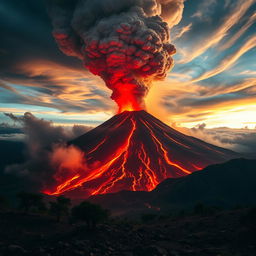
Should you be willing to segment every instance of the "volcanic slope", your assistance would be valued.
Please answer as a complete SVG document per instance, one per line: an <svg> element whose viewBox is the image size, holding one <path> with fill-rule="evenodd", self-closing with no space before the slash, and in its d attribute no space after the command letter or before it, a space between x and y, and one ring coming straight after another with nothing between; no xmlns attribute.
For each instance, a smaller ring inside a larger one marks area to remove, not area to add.
<svg viewBox="0 0 256 256"><path fill-rule="evenodd" d="M75 194L80 197L84 196L117 192L122 190L143 191L151 191L161 182L167 178L175 178L187 175L193 172L200 170L210 164L222 162L239 156L236 153L207 143L196 138L182 134L168 126L145 111L126 111L122 113L114 116L110 119L94 129L70 142L70 144L79 148L84 152L85 162L85 168L73 171L71 176L63 180L62 177L57 177L60 183L48 194L57 195L68 191L79 192Z"/></svg>

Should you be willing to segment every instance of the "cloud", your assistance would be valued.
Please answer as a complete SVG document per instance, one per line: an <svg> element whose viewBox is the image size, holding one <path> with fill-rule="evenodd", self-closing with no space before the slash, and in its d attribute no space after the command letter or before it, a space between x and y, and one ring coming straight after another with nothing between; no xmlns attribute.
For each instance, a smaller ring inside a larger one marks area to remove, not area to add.
<svg viewBox="0 0 256 256"><path fill-rule="evenodd" d="M73 56L82 60L85 67L93 74L101 77L104 81L107 87L113 91L111 97L117 104L119 109L119 113L125 110L138 110L145 109L144 99L148 92L153 81L164 79L173 66L173 62L172 55L176 52L175 48L170 42L169 30L181 20L185 0L124 0L117 2L112 0L98 1L94 0L88 1L83 0L75 1L72 6L53 1L49 1L49 13L52 20L53 28L53 35L61 51L68 56Z"/></svg>
<svg viewBox="0 0 256 256"><path fill-rule="evenodd" d="M241 56L252 49L256 47L256 35L254 35L249 38L246 41L236 52L224 58L218 66L208 71L196 78L192 80L191 81L191 82L195 82L207 79L214 76L219 74L226 70L227 70L232 67Z"/></svg>
<svg viewBox="0 0 256 256"><path fill-rule="evenodd" d="M213 31L211 35L205 36L205 39L201 40L199 44L194 48L190 49L186 52L185 57L178 63L186 63L190 62L207 51L209 49L218 44L223 38L227 36L227 34L233 26L237 24L237 20L238 22L243 16L246 12L255 2L254 0L248 0L246 1L242 0L238 0L235 6L230 13L230 14L225 17L222 23L217 29Z"/></svg>
<svg viewBox="0 0 256 256"><path fill-rule="evenodd" d="M113 108L112 102L106 98L109 92L102 84L100 80L79 69L64 66L54 62L44 60L38 61L33 61L22 63L17 63L12 73L3 75L0 86L2 89L2 103L8 103L41 106L46 108L50 108L64 112L84 112L88 113L90 112L107 111L111 112Z"/></svg>
<svg viewBox="0 0 256 256"><path fill-rule="evenodd" d="M11 141L9 140L15 141L19 141L24 139L24 135L22 130L21 128L17 126L13 126L9 124L5 123L0 123L0 140L6 140Z"/></svg>
<svg viewBox="0 0 256 256"><path fill-rule="evenodd" d="M187 129L186 132L193 136L203 140L221 147L228 148L235 151L246 154L255 158L256 156L256 127L253 129L244 128L240 129L233 129L225 127L221 127L217 128L209 129L206 128L206 124L202 123L191 129Z"/></svg>
<svg viewBox="0 0 256 256"><path fill-rule="evenodd" d="M32 188L38 191L55 184L57 182L56 177L60 177L54 175L61 173L64 180L72 173L73 173L76 167L81 166L84 161L84 153L72 145L68 146L67 142L77 136L89 130L89 127L75 126L72 128L66 129L60 126L54 126L52 122L36 118L32 113L26 113L22 116L16 116L10 113L11 114L5 114L16 123L19 123L25 135L26 151L26 161L21 164L15 164L7 166L5 171L8 173L12 173L20 176L24 176L32 183Z"/></svg>
<svg viewBox="0 0 256 256"><path fill-rule="evenodd" d="M168 124L175 122L177 125L190 127L195 125L199 122L204 122L211 127L221 126L240 127L246 122L252 127L252 123L256 121L254 113L256 110L255 106L256 94L255 78L247 77L239 80L235 79L234 82L229 80L217 82L200 83L181 82L179 76L169 77L167 81L160 83L161 91L157 87L153 87L148 99L149 112L156 116Z"/></svg>
<svg viewBox="0 0 256 256"><path fill-rule="evenodd" d="M178 31L177 29L176 33L173 33L173 37L172 40L174 41L180 38L186 33L190 31L192 27L192 23L189 23L188 25L181 27Z"/></svg>
<svg viewBox="0 0 256 256"><path fill-rule="evenodd" d="M175 56L176 64L172 73L168 74L166 82L158 82L159 86L153 86L147 101L148 111L168 123L174 122L191 127L200 122L204 122L209 126L227 125L239 127L242 123L251 121L251 125L255 120L254 114L255 98L255 63L252 52L241 55L239 61L227 63L226 57L229 59L240 50L254 32L252 23L255 18L253 11L255 1L224 0L213 5L214 1L185 1L185 9L180 25L173 28L174 33L181 36L176 42L178 51ZM60 52L52 36L50 20L46 12L43 1L27 1L27 4L21 5L19 0L2 0L1 5L1 13L0 20L2 37L0 41L0 76L2 83L0 83L0 112L13 112L16 116L32 110L36 115L64 124L81 123L98 124L110 117L115 111L115 106L109 98L110 90L106 88L100 80L92 76L82 66L80 61L66 56ZM189 59L194 53L195 55L190 63L178 63L182 57ZM197 78L208 73L211 77L195 82L190 81ZM191 18L196 11L201 11L203 19ZM235 119L224 117L238 113ZM9 137L8 133L1 136ZM221 73L213 75L216 71ZM200 58L195 59L199 54ZM5 119L0 115L1 120Z"/></svg>
<svg viewBox="0 0 256 256"><path fill-rule="evenodd" d="M199 6L198 10L192 15L191 14L191 18L208 19L209 19L210 14L213 9L213 7L216 3L218 1L214 0L209 0L207 1L203 1Z"/></svg>
<svg viewBox="0 0 256 256"><path fill-rule="evenodd" d="M222 51L223 51L233 46L236 41L254 24L256 20L256 13L254 13L240 29L234 34L223 44L219 46L219 50Z"/></svg>

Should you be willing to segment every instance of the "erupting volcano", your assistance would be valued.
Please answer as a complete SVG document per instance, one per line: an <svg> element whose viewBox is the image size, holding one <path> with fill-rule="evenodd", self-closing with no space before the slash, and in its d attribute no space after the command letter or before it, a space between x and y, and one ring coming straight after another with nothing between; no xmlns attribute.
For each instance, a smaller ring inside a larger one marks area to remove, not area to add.
<svg viewBox="0 0 256 256"><path fill-rule="evenodd" d="M85 162L84 168L80 168L72 172L72 176L68 175L64 176L60 175L56 178L58 185L50 190L44 191L48 194L53 195L58 195L68 191L72 191L79 196L84 196L116 192L121 190L146 191L150 191L156 187L160 182L167 178L175 178L187 175L204 167L212 163L222 162L235 157L235 153L231 151L206 143L198 139L183 134L171 128L145 111L126 111L113 117L101 125L69 143L76 146L84 152Z"/></svg>
<svg viewBox="0 0 256 256"><path fill-rule="evenodd" d="M82 60L86 68L93 74L99 76L104 80L107 87L113 91L111 98L117 103L120 113L126 110L141 110L145 109L144 99L148 92L153 81L164 79L169 71L173 66L173 61L172 56L176 51L175 47L170 43L170 28L179 22L183 8L183 0L124 0L120 1L112 0L81 0L79 1L53 1L49 8L54 27L53 34L62 52L70 56L74 56Z"/></svg>
<svg viewBox="0 0 256 256"><path fill-rule="evenodd" d="M86 68L95 75L99 76L104 80L107 87L113 91L111 97L118 105L118 114L103 124L69 143L81 149L82 161L78 166L65 169L61 167L56 172L55 178L57 185L53 188L49 188L44 192L51 195L57 195L70 191L77 191L84 196L114 192L122 190L139 190L150 191L166 178L184 176L213 163L224 161L233 157L233 152L208 144L195 138L189 137L174 130L144 111L145 107L144 99L148 92L153 81L164 79L173 65L172 55L177 51L170 41L170 29L180 21L184 5L184 0L84 0L64 1L50 0L49 11L52 18L54 30L53 34L62 52L70 56L74 56L82 60Z"/></svg>

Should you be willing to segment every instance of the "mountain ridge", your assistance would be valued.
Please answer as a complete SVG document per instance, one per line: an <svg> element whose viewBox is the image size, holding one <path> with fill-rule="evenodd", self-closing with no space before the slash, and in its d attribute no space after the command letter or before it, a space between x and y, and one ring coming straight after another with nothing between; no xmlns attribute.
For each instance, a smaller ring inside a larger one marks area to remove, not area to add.
<svg viewBox="0 0 256 256"><path fill-rule="evenodd" d="M129 215L136 212L137 215L146 212L167 212L175 210L189 209L193 208L195 204L200 203L208 205L228 208L235 207L239 205L248 206L256 205L256 171L255 167L256 163L256 159L250 159L240 158L238 159L233 159L227 162L208 166L201 171L182 177L174 179L170 178L163 181L153 190L149 192L135 191L123 191L116 193L101 195L96 195L89 198L89 200L111 210L115 215Z"/></svg>
<svg viewBox="0 0 256 256"><path fill-rule="evenodd" d="M221 148L198 139L184 134L170 127L145 111L127 111L120 114L116 115L97 127L83 135L69 142L69 145L73 145L83 152L86 167L73 172L72 175L60 176L56 179L60 181L57 185L49 194L56 195L71 191L75 192L76 196L80 196L84 193L85 197L89 195L102 194L116 192L123 190L142 191L151 191L161 182L167 178L175 178L185 176L201 169L211 164L222 162L239 156L239 154L227 149Z"/></svg>

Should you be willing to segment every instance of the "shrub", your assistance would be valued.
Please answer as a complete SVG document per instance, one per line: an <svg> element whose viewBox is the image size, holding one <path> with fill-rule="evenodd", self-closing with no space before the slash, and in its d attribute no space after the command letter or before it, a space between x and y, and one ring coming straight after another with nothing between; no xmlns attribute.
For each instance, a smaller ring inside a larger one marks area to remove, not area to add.
<svg viewBox="0 0 256 256"><path fill-rule="evenodd" d="M21 192L17 194L17 196L20 201L20 203L19 208L23 210L25 211L23 212L29 212L32 208L37 210L39 211L43 211L47 208L46 207L43 201L43 195L41 194L25 192Z"/></svg>
<svg viewBox="0 0 256 256"><path fill-rule="evenodd" d="M73 219L78 221L85 222L89 228L95 228L97 224L104 221L108 219L109 215L109 214L108 210L104 209L99 205L85 201L80 204L72 208L72 211L71 211Z"/></svg>
<svg viewBox="0 0 256 256"><path fill-rule="evenodd" d="M69 213L69 207L71 203L71 201L70 199L63 196L59 196L58 198L57 196L56 202L50 202L50 206L49 213L54 216L55 216L57 221L59 222L63 216L68 215Z"/></svg>

